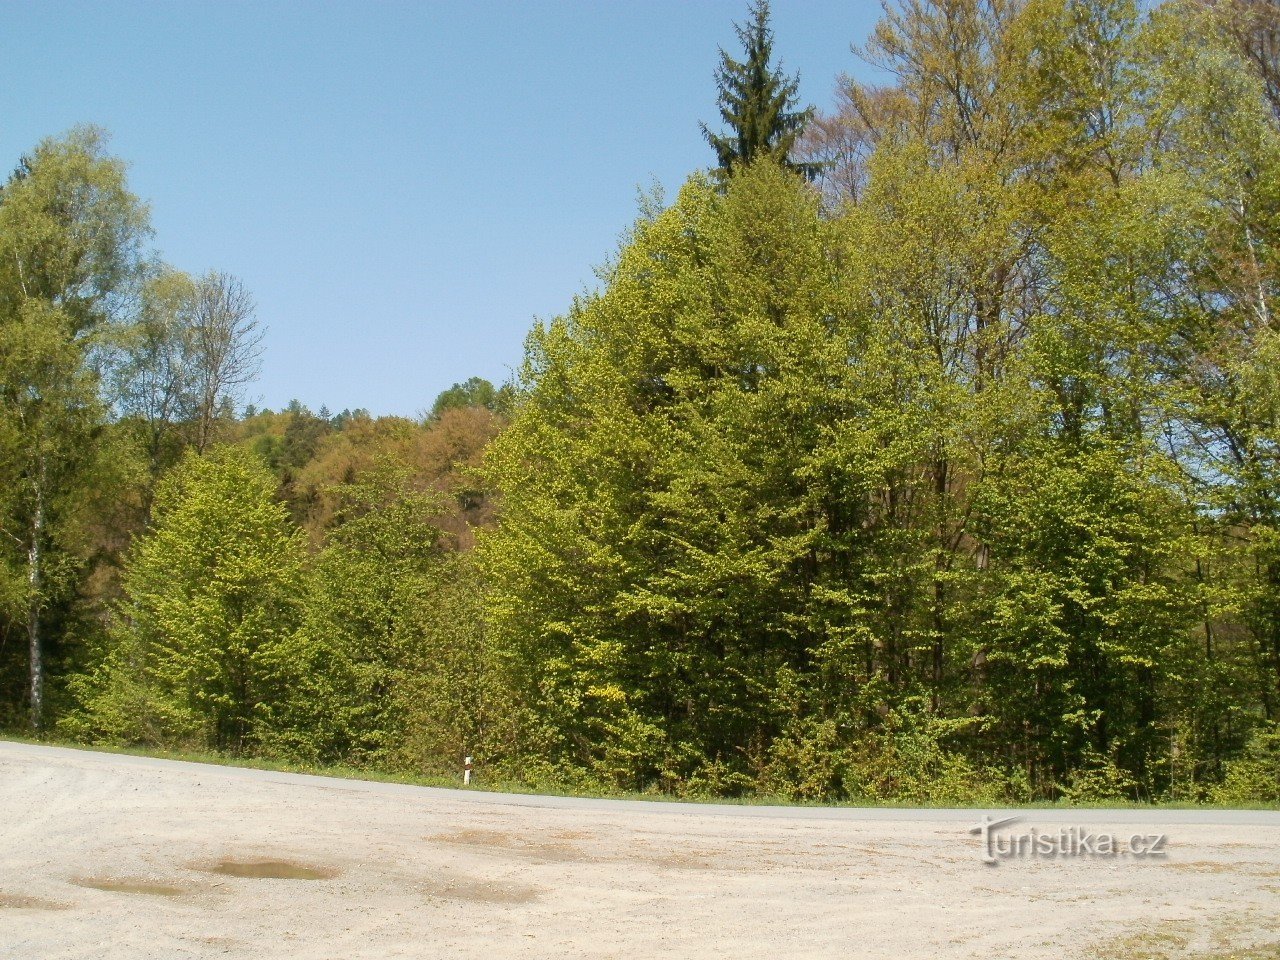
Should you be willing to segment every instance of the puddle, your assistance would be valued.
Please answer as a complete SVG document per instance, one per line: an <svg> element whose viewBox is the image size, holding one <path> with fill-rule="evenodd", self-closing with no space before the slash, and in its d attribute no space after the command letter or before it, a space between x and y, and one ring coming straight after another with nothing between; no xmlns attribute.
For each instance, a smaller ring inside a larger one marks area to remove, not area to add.
<svg viewBox="0 0 1280 960"><path fill-rule="evenodd" d="M67 904L42 899L35 897L0 893L0 909L64 910L68 908Z"/></svg>
<svg viewBox="0 0 1280 960"><path fill-rule="evenodd" d="M330 879L337 876L340 871L330 868L313 867L289 861L265 859L261 860L221 860L208 871L216 874L240 878L302 880L319 880Z"/></svg>
<svg viewBox="0 0 1280 960"><path fill-rule="evenodd" d="M189 890L179 887L136 880L105 877L107 878L83 878L71 879L71 883L77 886L109 892L125 893L164 897L175 897L187 894Z"/></svg>
<svg viewBox="0 0 1280 960"><path fill-rule="evenodd" d="M535 887L501 881L484 882L466 878L441 878L424 883L420 888L428 897L475 903L508 904L528 903L536 899L538 892Z"/></svg>

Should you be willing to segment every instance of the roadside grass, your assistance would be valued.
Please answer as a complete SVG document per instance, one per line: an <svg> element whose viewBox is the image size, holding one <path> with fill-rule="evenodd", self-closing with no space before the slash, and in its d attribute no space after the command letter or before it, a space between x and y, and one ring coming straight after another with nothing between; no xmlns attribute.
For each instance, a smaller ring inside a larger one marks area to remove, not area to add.
<svg viewBox="0 0 1280 960"><path fill-rule="evenodd" d="M413 785L465 791L678 803L762 806L873 808L896 809L963 809L986 810L1013 807L1020 809L1131 809L1212 810L1235 809L1280 810L1280 803L1259 803L1243 807L1221 804L1172 801L1151 803L1134 801L1084 802L1048 801L997 804L973 802L935 803L854 800L833 802L798 800L779 795L754 795L737 797L679 796L657 790L631 791L594 788L568 790L560 786L489 777L477 770L470 786L463 786L461 774L453 776L419 774L345 765L308 765L269 757L228 755L209 751L173 750L85 743L52 737L34 737L11 731L0 731L0 740L123 755L355 780ZM1268 960L1280 960L1280 953L1259 955ZM1240 960L1255 960L1254 955L1241 955ZM1210 955L1203 960L1219 960L1218 955ZM1223 955L1221 960L1234 960L1234 955Z"/></svg>
<svg viewBox="0 0 1280 960"><path fill-rule="evenodd" d="M1186 921L1166 921L1158 927L1126 936L1108 945L1095 955L1095 960L1280 960L1280 941L1247 947L1229 946L1230 941L1241 939L1245 934L1239 923L1229 923L1209 936L1216 945L1206 950L1191 948L1196 939L1203 942L1203 932L1195 930L1195 925Z"/></svg>
<svg viewBox="0 0 1280 960"><path fill-rule="evenodd" d="M1232 949L1223 952L1216 949L1206 953L1185 953L1186 941L1175 938L1149 937L1138 937L1100 956L1097 960L1280 960L1280 942L1250 948Z"/></svg>

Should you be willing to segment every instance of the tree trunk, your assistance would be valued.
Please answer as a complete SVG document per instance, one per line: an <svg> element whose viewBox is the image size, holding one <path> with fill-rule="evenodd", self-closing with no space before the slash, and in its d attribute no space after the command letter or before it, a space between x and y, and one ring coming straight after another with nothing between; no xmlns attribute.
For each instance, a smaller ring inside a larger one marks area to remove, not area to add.
<svg viewBox="0 0 1280 960"><path fill-rule="evenodd" d="M35 499L31 530L31 539L28 552L28 632L30 675L30 720L33 731L42 729L44 674L40 616L42 603L42 544L44 533L44 463L41 459L35 485Z"/></svg>

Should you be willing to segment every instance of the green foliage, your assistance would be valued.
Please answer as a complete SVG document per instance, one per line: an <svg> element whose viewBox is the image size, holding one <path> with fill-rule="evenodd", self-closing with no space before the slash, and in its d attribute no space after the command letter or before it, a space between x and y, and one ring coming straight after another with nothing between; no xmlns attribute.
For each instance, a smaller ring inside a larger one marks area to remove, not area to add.
<svg viewBox="0 0 1280 960"><path fill-rule="evenodd" d="M1061 787L1061 798L1069 803L1086 804L1112 803L1148 799L1142 795L1141 785L1124 769L1117 765L1113 758L1089 751L1085 754L1082 764L1070 772L1068 782Z"/></svg>
<svg viewBox="0 0 1280 960"><path fill-rule="evenodd" d="M1280 729L1259 729L1251 739L1244 754L1229 763L1222 783L1213 790L1211 795L1214 802L1236 806L1260 803L1280 803Z"/></svg>
<svg viewBox="0 0 1280 960"><path fill-rule="evenodd" d="M790 159L799 138L813 115L813 108L793 110L798 100L798 79L786 76L780 67L773 64L773 34L769 25L770 13L768 0L752 0L749 22L744 26L735 24L735 30L744 50L745 60L739 62L722 49L716 73L720 114L730 133L718 135L702 124L703 135L716 152L720 175L725 176L758 159L771 159L811 178L817 173L817 165Z"/></svg>
<svg viewBox="0 0 1280 960"><path fill-rule="evenodd" d="M673 208L637 227L634 243L623 251L604 295L580 303L569 317L532 333L522 399L512 426L493 444L489 474L507 500L499 529L484 547L485 571L493 586L493 617L502 642L512 646L535 722L529 733L531 749L557 764L584 765L603 781L631 788L706 775L743 788L744 746L770 729L767 702L777 669L805 658L806 639L792 620L805 599L798 571L816 533L809 495L795 471L820 428L814 417L824 404L823 331L832 303L828 255L816 200L797 178L765 162L743 172L722 196L707 183L691 182Z"/></svg>
<svg viewBox="0 0 1280 960"><path fill-rule="evenodd" d="M341 506L325 546L315 560L309 576L302 627L271 650L272 670L282 683L283 697L275 704L270 746L302 759L358 764L380 759L403 739L405 703L401 688L417 659L415 626L439 565L439 532L431 522L439 511L438 497L415 489L409 472L401 465L385 462L341 489Z"/></svg>
<svg viewBox="0 0 1280 960"><path fill-rule="evenodd" d="M531 333L517 383L499 390L477 377L444 391L422 421L291 407L229 421L226 388L190 405L183 342L191 280L137 264L144 215L92 131L43 144L0 193L0 325L0 651L14 651L33 629L80 705L62 727L80 737L282 755L301 762L451 774L468 754L498 778L561 788L936 804L1169 799L1276 802L1280 673L1280 343L1273 311L1280 260L1280 65L1256 38L1280 23L1271 7L1175 0L1148 10L1131 0L906 1L889 7L863 53L895 80L889 88L849 87L844 117L820 131L840 148L842 196L820 198L794 154L810 112L794 110L797 84L774 65L767 3L753 4L742 63L723 53L718 78L726 135L707 132L721 169L689 179L672 206L652 196L593 291ZM2 722L21 709L24 660L4 652ZM201 446L215 424L234 445L171 465L189 439ZM147 512L156 482L152 527L132 543L122 579L111 564ZM252 302L229 277L200 283L248 312ZM85 642L97 652L94 669L78 674L67 652ZM94 629L97 609L119 592L109 630ZM251 368L257 344L249 323L240 358ZM133 289L139 310L126 322L118 308Z"/></svg>
<svg viewBox="0 0 1280 960"><path fill-rule="evenodd" d="M1169 684L1177 684L1190 652L1193 611L1189 584L1178 576L1178 558L1195 549L1185 525L1190 521L1153 478L1137 477L1117 448L1100 442L1074 454L1063 453L1057 442L1000 459L978 499L978 535L990 544L990 574L974 604L982 620L978 638L986 689L977 702L1003 728L998 740L1016 744L1038 783L1060 776L1098 753L1121 748L1129 770L1142 771L1158 733L1149 725L1159 712Z"/></svg>
<svg viewBox="0 0 1280 960"><path fill-rule="evenodd" d="M0 576L7 581L0 591L0 656L7 660L17 651L26 672L25 697L7 688L4 699L13 705L25 699L33 728L43 726L48 667L69 655L78 598L89 564L92 509L109 497L113 481L128 474L128 446L114 447L105 425L108 410L101 389L101 366L121 309L139 272L139 247L148 230L146 209L126 188L123 163L105 154L105 136L94 128L77 128L62 138L42 141L0 190L0 527L6 534L0 541ZM0 675L14 676L13 664L0 661Z"/></svg>
<svg viewBox="0 0 1280 960"><path fill-rule="evenodd" d="M492 412L499 412L510 403L507 388L496 388L489 381L479 377L472 377L461 383L456 383L438 395L431 408L430 417L438 419L445 411L473 407L486 409Z"/></svg>
<svg viewBox="0 0 1280 960"><path fill-rule="evenodd" d="M157 489L151 530L130 549L124 580L125 599L119 606L110 644L100 664L74 686L82 708L64 721L63 728L76 735L116 742L190 746L249 753L275 725L274 705L288 676L280 664L280 651L296 630L302 584L302 540L290 526L285 508L274 499L275 480L260 460L239 448L223 447L203 456L190 453Z"/></svg>
<svg viewBox="0 0 1280 960"><path fill-rule="evenodd" d="M850 796L875 802L894 801L931 805L978 804L993 805L1027 800L1026 795L1017 789L1009 774L992 765L978 766L948 742L976 723L970 718L945 719L930 715L920 702L908 702L888 714L882 727L855 748L844 788Z"/></svg>
<svg viewBox="0 0 1280 960"><path fill-rule="evenodd" d="M1045 2L1020 6L905 4L885 16L870 53L902 80L891 96L856 99L876 139L855 205L825 219L814 197L775 163L738 164L722 192L693 179L670 209L646 213L605 275L606 288L531 335L512 428L494 443L488 466L505 510L481 554L498 641L513 652L524 710L518 750L558 772L619 787L940 801L968 796L1100 799L1201 791L1242 741L1241 710L1274 712L1275 642L1270 381L1254 365L1269 336L1257 322L1270 295L1268 195L1244 174L1280 159L1258 88L1188 7L1143 18L1134 4ZM1255 285L1222 289L1226 261L1248 264ZM1220 95L1211 102L1184 81L1189 56ZM1223 348L1224 322L1258 349ZM1228 130L1234 146L1217 165L1204 160Z"/></svg>
<svg viewBox="0 0 1280 960"><path fill-rule="evenodd" d="M434 568L430 590L421 596L412 623L412 653L396 696L403 725L402 735L389 750L387 761L393 768L455 776L465 756L474 756L480 776L503 772L516 782L531 782L535 775L512 753L517 705L508 682L509 667L504 651L497 647L485 625L484 591L470 554L453 554L442 559Z"/></svg>

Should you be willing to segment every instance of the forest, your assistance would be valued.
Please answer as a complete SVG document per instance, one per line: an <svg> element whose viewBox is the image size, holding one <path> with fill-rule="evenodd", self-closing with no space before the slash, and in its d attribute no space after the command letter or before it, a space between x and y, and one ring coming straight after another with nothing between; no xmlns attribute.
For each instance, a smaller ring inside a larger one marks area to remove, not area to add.
<svg viewBox="0 0 1280 960"><path fill-rule="evenodd" d="M1280 7L1256 0L892 0L857 55L890 80L874 86L841 76L834 110L805 108L780 60L766 0L755 0L714 70L722 116L703 128L710 160L672 197L649 193L616 250L602 252L598 286L531 330L512 382L461 381L415 418L247 405L265 342L251 291L223 271L192 275L168 266L104 131L86 126L35 144L0 188L0 725L16 735L421 776L454 776L474 756L478 782L541 789L871 803L1280 802L1280 321L1270 310L1280 286Z"/></svg>

